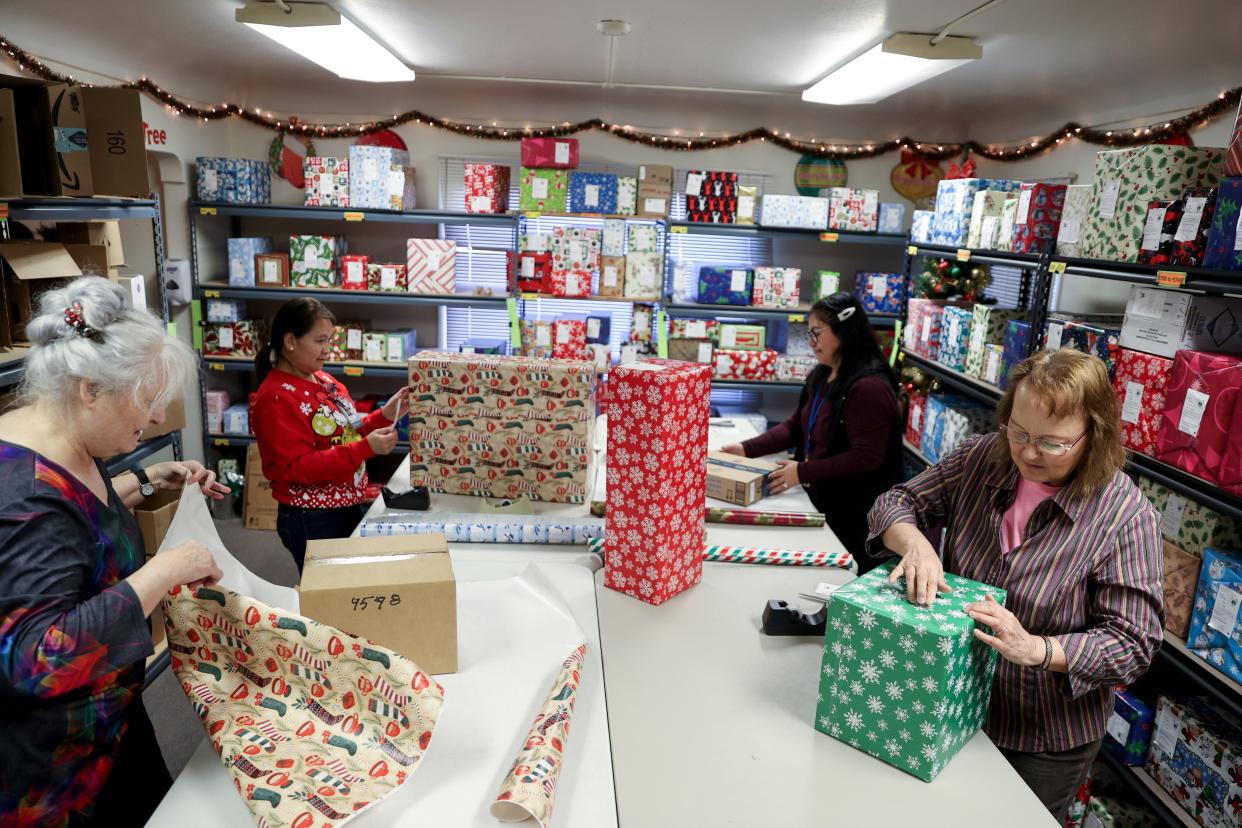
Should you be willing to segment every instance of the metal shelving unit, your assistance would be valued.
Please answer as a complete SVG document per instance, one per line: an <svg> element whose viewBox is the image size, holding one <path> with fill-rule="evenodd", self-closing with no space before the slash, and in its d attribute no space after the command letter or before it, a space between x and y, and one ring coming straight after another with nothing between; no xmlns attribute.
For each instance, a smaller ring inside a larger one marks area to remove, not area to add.
<svg viewBox="0 0 1242 828"><path fill-rule="evenodd" d="M942 385L987 405L995 405L1004 393L1000 389L976 378L950 368L935 361L901 348L901 358L934 375L941 381Z"/></svg>
<svg viewBox="0 0 1242 828"><path fill-rule="evenodd" d="M1195 828L1199 825L1150 775L1144 767L1124 765L1106 751L1100 751L1098 757L1135 796L1167 825Z"/></svg>
<svg viewBox="0 0 1242 828"><path fill-rule="evenodd" d="M682 221L671 221L669 225L669 232L673 234L685 233L698 235L767 237L836 243L874 245L899 247L908 243L905 234L890 234L767 227L756 225L717 224Z"/></svg>
<svg viewBox="0 0 1242 828"><path fill-rule="evenodd" d="M803 382L760 381L756 380L738 380L718 379L712 378L711 385L715 387L739 390L764 391L799 392L804 386Z"/></svg>
<svg viewBox="0 0 1242 828"><path fill-rule="evenodd" d="M230 286L226 282L201 282L198 286L202 298L222 298L248 300L272 300L279 301L306 296L317 298L335 304L396 304L440 306L481 307L495 309L504 309L508 295L444 294L425 294L394 292L379 292L323 288Z"/></svg>

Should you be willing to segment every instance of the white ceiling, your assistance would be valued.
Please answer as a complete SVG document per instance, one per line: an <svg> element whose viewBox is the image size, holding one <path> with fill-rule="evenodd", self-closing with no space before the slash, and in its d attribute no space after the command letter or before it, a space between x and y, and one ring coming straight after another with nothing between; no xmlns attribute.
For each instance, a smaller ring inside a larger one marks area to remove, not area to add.
<svg viewBox="0 0 1242 828"><path fill-rule="evenodd" d="M1164 0L1009 0L953 31L980 39L985 58L871 107L834 108L802 103L796 94L836 65L894 31L933 31L983 0L408 0L341 0L338 6L385 41L418 71L415 83L382 85L340 80L233 21L240 0L101 0L1 0L0 35L47 59L121 78L149 77L181 96L211 103L227 100L286 113L376 115L416 108L451 117L524 117L551 122L595 116L621 120L636 112L649 113L645 126L776 125L783 118L796 127L842 138L908 134L946 140L966 128L974 138L999 141L1072 120L1089 123L1153 112L1153 101L1171 107L1199 103L1216 90L1242 84L1242 4L1234 0L1196 0L1180 5ZM618 41L613 78L619 83L748 89L783 95L716 94L451 80L436 75L498 76L604 82L608 43L594 28L603 17L629 20L634 31Z"/></svg>

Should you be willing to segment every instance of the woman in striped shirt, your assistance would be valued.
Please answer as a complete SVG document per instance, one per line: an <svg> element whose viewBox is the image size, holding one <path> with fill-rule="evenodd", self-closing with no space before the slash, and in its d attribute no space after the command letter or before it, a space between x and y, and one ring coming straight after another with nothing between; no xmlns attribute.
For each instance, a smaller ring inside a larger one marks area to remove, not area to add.
<svg viewBox="0 0 1242 828"><path fill-rule="evenodd" d="M927 605L945 586L945 570L1008 590L1005 607L990 601L967 606L968 614L992 633L974 633L1000 654L985 731L1054 816L1061 820L1098 751L1113 704L1112 686L1130 683L1146 671L1163 637L1162 552L1157 513L1121 469L1125 459L1116 400L1103 363L1098 358L1069 349L1037 353L1014 368L997 411L999 432L972 438L927 471L881 496L870 513L869 549L877 554L889 549L901 558L891 578L905 577L910 601ZM927 537L944 527L943 561Z"/></svg>

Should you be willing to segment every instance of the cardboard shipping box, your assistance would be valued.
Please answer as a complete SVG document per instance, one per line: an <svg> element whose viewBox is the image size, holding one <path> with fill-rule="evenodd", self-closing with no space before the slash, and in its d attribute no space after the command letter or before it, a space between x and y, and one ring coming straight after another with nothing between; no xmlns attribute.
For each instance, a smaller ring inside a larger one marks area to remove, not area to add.
<svg viewBox="0 0 1242 828"><path fill-rule="evenodd" d="M5 309L7 314L7 324L4 328L1 345L8 346L12 341L25 341L25 325L33 318L37 296L46 290L60 286L71 279L82 275L81 269L63 245L38 242L0 243L0 259L4 280Z"/></svg>
<svg viewBox="0 0 1242 828"><path fill-rule="evenodd" d="M457 625L456 584L445 536L438 534L311 540L307 545L305 565L299 589L301 614L389 648L409 658L431 675L457 672Z"/></svg>
<svg viewBox="0 0 1242 828"><path fill-rule="evenodd" d="M671 166L661 165L644 165L639 168L637 211L638 216L657 218L664 218L668 216L671 203L673 180L673 171Z"/></svg>
<svg viewBox="0 0 1242 828"><path fill-rule="evenodd" d="M72 132L65 136L66 156L58 162L49 85L39 80L0 74L0 195L9 196L44 195L91 195L93 191L89 179L89 156L80 134ZM80 114L68 110L65 114L67 125ZM62 187L60 163L64 164L67 186Z"/></svg>
<svg viewBox="0 0 1242 828"><path fill-rule="evenodd" d="M118 220L79 222L57 222L57 239L64 244L103 245L106 249L107 266L111 269L125 266L124 256L119 223Z"/></svg>
<svg viewBox="0 0 1242 828"><path fill-rule="evenodd" d="M261 459L257 444L252 444L248 447L245 472L243 522L245 527L249 529L276 530L277 504L272 493L271 485L263 475Z"/></svg>
<svg viewBox="0 0 1242 828"><path fill-rule="evenodd" d="M760 459L747 458L719 451L708 452L706 471L707 477L706 496L746 507L769 495L767 475L778 468L776 464Z"/></svg>
<svg viewBox="0 0 1242 828"><path fill-rule="evenodd" d="M156 554L176 513L181 493L177 491L158 491L135 506L132 510L143 538L146 558L150 558Z"/></svg>

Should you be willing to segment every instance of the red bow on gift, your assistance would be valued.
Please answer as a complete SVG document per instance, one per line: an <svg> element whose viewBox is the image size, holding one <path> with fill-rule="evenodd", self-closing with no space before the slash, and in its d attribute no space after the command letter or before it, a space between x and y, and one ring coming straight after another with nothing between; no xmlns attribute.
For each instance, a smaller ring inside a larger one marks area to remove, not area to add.
<svg viewBox="0 0 1242 828"><path fill-rule="evenodd" d="M924 156L913 150L903 149L901 155L901 164L906 175L915 180L922 180L933 176L933 168Z"/></svg>
<svg viewBox="0 0 1242 828"><path fill-rule="evenodd" d="M955 163L950 163L944 179L975 178L977 167L972 157L968 157L966 161L960 167Z"/></svg>

